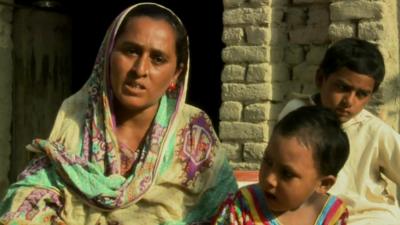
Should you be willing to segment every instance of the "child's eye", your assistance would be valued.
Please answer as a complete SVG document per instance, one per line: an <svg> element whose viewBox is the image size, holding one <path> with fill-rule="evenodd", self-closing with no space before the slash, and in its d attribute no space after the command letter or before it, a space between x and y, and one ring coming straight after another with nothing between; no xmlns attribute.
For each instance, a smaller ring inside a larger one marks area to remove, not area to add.
<svg viewBox="0 0 400 225"><path fill-rule="evenodd" d="M339 91L343 91L344 92L349 90L348 86L341 83L340 83L336 85L336 87Z"/></svg>
<svg viewBox="0 0 400 225"><path fill-rule="evenodd" d="M356 94L356 96L360 99L366 98L369 94L367 92L361 91L357 91Z"/></svg>
<svg viewBox="0 0 400 225"><path fill-rule="evenodd" d="M295 174L288 170L284 169L280 172L282 179L287 180L291 179L291 178L295 177Z"/></svg>

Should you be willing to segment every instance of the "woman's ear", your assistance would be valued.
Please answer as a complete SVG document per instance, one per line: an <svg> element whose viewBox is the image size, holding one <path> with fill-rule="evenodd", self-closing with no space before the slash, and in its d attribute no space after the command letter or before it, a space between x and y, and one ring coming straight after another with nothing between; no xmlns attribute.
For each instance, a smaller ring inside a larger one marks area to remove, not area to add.
<svg viewBox="0 0 400 225"><path fill-rule="evenodd" d="M184 65L185 64L181 63L177 66L173 79L173 82L176 83L177 83L179 77L183 71L184 69Z"/></svg>
<svg viewBox="0 0 400 225"><path fill-rule="evenodd" d="M315 76L315 82L317 87L320 88L321 88L322 84L324 81L324 72L320 69L322 68L318 68L318 69Z"/></svg>
<svg viewBox="0 0 400 225"><path fill-rule="evenodd" d="M326 194L329 190L335 183L336 181L336 177L332 175L327 175L329 176L322 176L324 177L320 178L320 182L317 188L316 187L316 192L322 194Z"/></svg>

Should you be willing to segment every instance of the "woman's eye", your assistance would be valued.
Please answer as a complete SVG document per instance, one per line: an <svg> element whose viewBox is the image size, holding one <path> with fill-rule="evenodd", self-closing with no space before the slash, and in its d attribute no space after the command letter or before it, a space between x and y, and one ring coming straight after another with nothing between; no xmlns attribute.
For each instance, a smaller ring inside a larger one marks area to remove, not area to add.
<svg viewBox="0 0 400 225"><path fill-rule="evenodd" d="M124 50L124 54L125 53L130 55L135 54L137 53L136 49L130 48L128 48Z"/></svg>
<svg viewBox="0 0 400 225"><path fill-rule="evenodd" d="M154 63L159 65L165 63L166 61L165 57L164 57L160 55L156 55L158 56L153 56L152 58Z"/></svg>

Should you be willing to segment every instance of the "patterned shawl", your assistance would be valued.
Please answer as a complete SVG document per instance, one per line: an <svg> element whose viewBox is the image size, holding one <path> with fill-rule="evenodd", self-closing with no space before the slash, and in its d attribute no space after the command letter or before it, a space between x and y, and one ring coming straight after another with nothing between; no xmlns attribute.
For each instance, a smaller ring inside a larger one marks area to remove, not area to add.
<svg viewBox="0 0 400 225"><path fill-rule="evenodd" d="M124 147L118 141L114 133L115 126L111 93L108 80L109 58L117 31L126 14L138 5L134 5L122 12L110 26L100 48L92 74L81 90L64 101L58 113L54 126L48 139L35 139L28 149L42 155L32 162L20 176L18 181L11 186L0 206L0 223L9 224L163 224L185 224L208 220L228 193L236 190L236 183L216 135L206 114L200 110L185 103L188 76L189 60L174 93L170 93L161 98L159 108L149 132L145 138L145 143L136 156L135 164L130 174L125 177L120 174L120 150ZM152 3L140 3L160 7L165 7Z"/></svg>

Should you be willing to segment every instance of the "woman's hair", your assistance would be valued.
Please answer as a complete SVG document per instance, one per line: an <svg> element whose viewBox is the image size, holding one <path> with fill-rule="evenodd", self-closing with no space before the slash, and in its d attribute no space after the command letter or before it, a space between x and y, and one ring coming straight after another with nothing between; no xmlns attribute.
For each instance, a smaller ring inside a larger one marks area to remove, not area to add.
<svg viewBox="0 0 400 225"><path fill-rule="evenodd" d="M283 137L296 137L298 141L306 146L313 151L313 157L320 175L332 175L336 176L339 171L343 166L347 159L349 154L349 143L348 138L342 129L340 121L334 112L327 108L319 106L305 106L293 111L288 114L279 121L274 128L273 135L279 135Z"/></svg>
<svg viewBox="0 0 400 225"><path fill-rule="evenodd" d="M364 40L356 38L345 38L334 43L327 51L321 63L320 64L320 68L326 77L344 67L352 71L369 76L373 78L375 82L374 89L372 90L376 91L384 78L385 71L385 67L383 57L376 45Z"/></svg>
<svg viewBox="0 0 400 225"><path fill-rule="evenodd" d="M119 28L116 35L116 39L125 31L126 25L130 18L145 16L155 19L163 20L169 23L175 32L176 40L176 44L177 66L179 67L181 63L186 66L188 58L188 45L187 32L185 28L177 16L167 9L158 5L154 4L142 4L135 7L127 13Z"/></svg>

